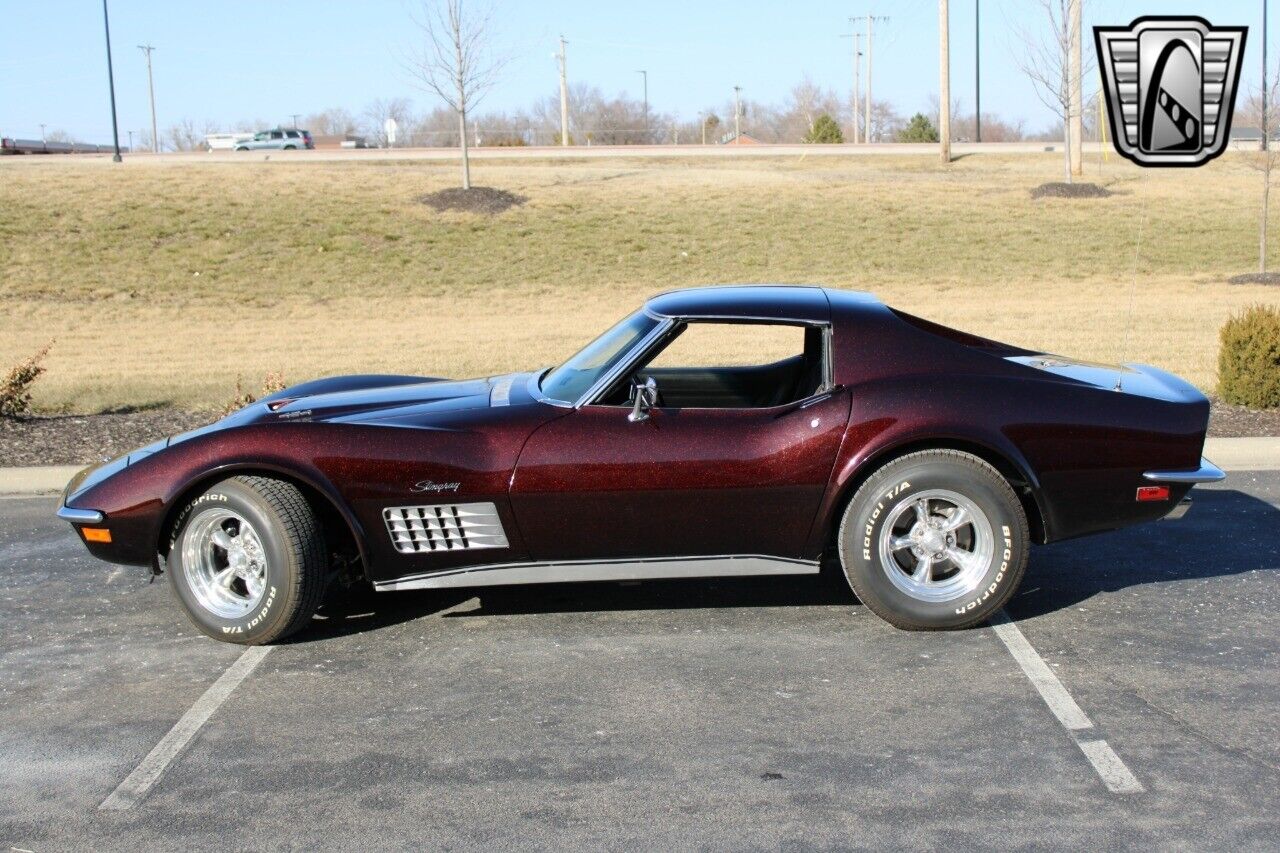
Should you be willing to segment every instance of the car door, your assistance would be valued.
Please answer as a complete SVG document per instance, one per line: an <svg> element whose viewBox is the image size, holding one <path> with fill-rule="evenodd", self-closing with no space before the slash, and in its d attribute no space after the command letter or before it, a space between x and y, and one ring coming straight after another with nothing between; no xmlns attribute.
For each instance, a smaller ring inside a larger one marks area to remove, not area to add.
<svg viewBox="0 0 1280 853"><path fill-rule="evenodd" d="M606 394L538 428L528 440L518 462L511 489L512 507L532 557L539 560L680 556L753 555L801 558L850 414L848 391L832 387L828 375L794 399L738 399L721 387L737 380L727 372L744 368L659 367L645 362L623 381L656 376L660 395L664 378L673 388L681 384L679 406L660 401L642 421L629 418L634 406ZM701 384L705 406L696 405L696 372L714 373L721 381ZM809 339L829 347L829 335L810 329ZM775 365L763 365L753 370L779 372Z"/></svg>

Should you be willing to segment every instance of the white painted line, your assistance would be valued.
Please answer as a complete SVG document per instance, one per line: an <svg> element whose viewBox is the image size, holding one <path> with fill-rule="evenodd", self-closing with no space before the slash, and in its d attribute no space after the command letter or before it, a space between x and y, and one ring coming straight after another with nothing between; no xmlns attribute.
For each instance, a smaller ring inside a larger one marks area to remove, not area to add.
<svg viewBox="0 0 1280 853"><path fill-rule="evenodd" d="M1061 724L1070 731L1093 728L1092 722L1017 627L1002 610L990 619L995 632L1017 662Z"/></svg>
<svg viewBox="0 0 1280 853"><path fill-rule="evenodd" d="M1109 790L1115 793L1142 793L1145 789L1105 740L1077 741L1078 745L1095 769Z"/></svg>
<svg viewBox="0 0 1280 853"><path fill-rule="evenodd" d="M128 810L139 802L163 775L176 757L181 753L211 716L270 651L270 647L259 646L246 649L203 694L132 772L99 806L99 810Z"/></svg>
<svg viewBox="0 0 1280 853"><path fill-rule="evenodd" d="M1081 739L1081 734L1095 727L1092 722L1005 611L1002 610L990 619L993 629L1057 719L1067 729L1108 789L1114 793L1142 793L1145 789L1105 740L1098 738Z"/></svg>

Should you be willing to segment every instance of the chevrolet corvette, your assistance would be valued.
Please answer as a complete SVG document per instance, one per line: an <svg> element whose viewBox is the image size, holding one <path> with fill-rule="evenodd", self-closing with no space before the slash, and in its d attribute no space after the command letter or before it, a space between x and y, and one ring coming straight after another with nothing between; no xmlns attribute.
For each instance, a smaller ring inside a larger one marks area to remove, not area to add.
<svg viewBox="0 0 1280 853"><path fill-rule="evenodd" d="M58 510L95 557L165 573L177 601L199 630L223 641L266 644L304 628L325 596L362 586L384 591L566 582L815 574L825 560L840 567L859 600L890 623L905 629L955 629L982 623L1006 603L1023 577L1031 546L1183 514L1193 485L1224 478L1202 455L1210 404L1191 384L1153 367L1100 365L1023 349L963 333L888 307L870 295L817 287L769 285L692 288L656 296L559 366L466 381L382 374L326 378L286 388L205 427L157 442L74 476Z"/></svg>

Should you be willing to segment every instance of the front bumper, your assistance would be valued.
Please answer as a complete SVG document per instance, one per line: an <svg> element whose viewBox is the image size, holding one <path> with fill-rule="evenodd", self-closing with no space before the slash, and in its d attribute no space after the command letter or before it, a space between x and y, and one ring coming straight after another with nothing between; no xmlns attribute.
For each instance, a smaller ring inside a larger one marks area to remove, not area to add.
<svg viewBox="0 0 1280 853"><path fill-rule="evenodd" d="M95 510L74 508L63 505L57 511L57 517L65 521L75 524L101 524L105 517L101 511Z"/></svg>

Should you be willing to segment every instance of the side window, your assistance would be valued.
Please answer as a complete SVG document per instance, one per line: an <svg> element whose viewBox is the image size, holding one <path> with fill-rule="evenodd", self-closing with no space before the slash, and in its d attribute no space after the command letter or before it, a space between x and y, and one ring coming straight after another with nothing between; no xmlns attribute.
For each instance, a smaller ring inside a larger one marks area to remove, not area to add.
<svg viewBox="0 0 1280 853"><path fill-rule="evenodd" d="M271 139L279 139L283 138L283 134L279 131L275 131L271 132Z"/></svg>
<svg viewBox="0 0 1280 853"><path fill-rule="evenodd" d="M300 134L296 131L287 131L287 137L291 139L296 139L300 138Z"/></svg>
<svg viewBox="0 0 1280 853"><path fill-rule="evenodd" d="M716 322L689 322L678 329L678 334L629 377L624 386L614 389L605 402L621 406L629 401L633 384L652 378L657 385L659 408L764 408L783 405L811 396L826 386L826 338L821 328L784 324Z"/></svg>

